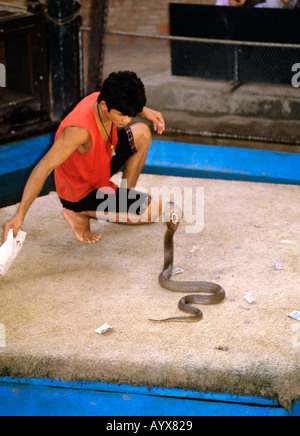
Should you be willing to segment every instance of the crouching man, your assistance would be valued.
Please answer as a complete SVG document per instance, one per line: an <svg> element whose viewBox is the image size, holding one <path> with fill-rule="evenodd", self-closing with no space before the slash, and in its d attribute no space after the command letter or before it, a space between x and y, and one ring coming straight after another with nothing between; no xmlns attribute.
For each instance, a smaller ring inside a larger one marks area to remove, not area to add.
<svg viewBox="0 0 300 436"><path fill-rule="evenodd" d="M145 163L148 151L151 144L151 132L147 125L143 123L128 125L134 116L139 115L152 122L156 132L161 135L166 127L161 114L146 107L146 98L144 85L134 72L125 71L117 73L112 73L104 82L100 92L92 94L82 100L62 122L56 134L54 145L34 169L27 183L16 215L4 227L4 241L6 240L9 230L13 228L15 237L30 207L41 191L46 180L54 169L55 182L58 195L64 208L63 215L79 241L86 243L94 243L100 240L101 236L91 231L90 220L96 218L131 224L141 224L155 222L158 218L162 207L159 200L152 199L150 195L134 191L137 182ZM119 188L114 184L110 178L122 168L123 170L123 179Z"/></svg>

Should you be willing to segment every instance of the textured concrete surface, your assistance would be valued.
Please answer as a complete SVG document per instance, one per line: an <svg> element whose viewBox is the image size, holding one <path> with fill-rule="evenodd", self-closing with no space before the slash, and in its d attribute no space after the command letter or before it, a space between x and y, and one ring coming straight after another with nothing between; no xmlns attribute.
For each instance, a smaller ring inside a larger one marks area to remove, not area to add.
<svg viewBox="0 0 300 436"><path fill-rule="evenodd" d="M56 194L37 199L27 217L23 229L27 234L27 239L19 256L7 276L0 279L0 323L5 327L6 339L5 347L0 348L0 376L50 378L66 381L72 380L176 388L199 391L236 394L278 399L281 405L287 407L300 396L299 323L286 315L299 308L299 221L299 186L279 185L142 175L139 185L148 190L155 187L205 189L204 231L194 234L186 233L186 223L182 223L175 237L175 265L185 270L176 280L206 280L221 284L227 292L227 300L216 306L203 306L204 320L198 323L155 324L147 319L180 315L177 304L181 295L160 288L157 279L163 264L163 238L166 224L158 223L149 226L131 227L94 221L93 229L103 235L103 241L92 246L79 243L62 217L62 208ZM0 222L4 223L12 216L16 206L0 209ZM117 327L105 335L97 335L94 331L104 323ZM251 293L257 302L251 305L243 297ZM274 270L273 261L282 264L283 270Z"/></svg>

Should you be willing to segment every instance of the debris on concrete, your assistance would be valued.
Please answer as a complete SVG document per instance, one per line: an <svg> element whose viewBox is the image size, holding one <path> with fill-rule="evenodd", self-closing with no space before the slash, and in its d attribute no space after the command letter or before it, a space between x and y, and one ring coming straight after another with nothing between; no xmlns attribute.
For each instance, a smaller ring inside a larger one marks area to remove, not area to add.
<svg viewBox="0 0 300 436"><path fill-rule="evenodd" d="M243 298L250 304L252 304L256 302L256 300L254 296L250 294L247 295Z"/></svg>
<svg viewBox="0 0 300 436"><path fill-rule="evenodd" d="M291 313L286 316L290 316L289 317L294 319L300 321L300 311L295 311Z"/></svg>
<svg viewBox="0 0 300 436"><path fill-rule="evenodd" d="M104 334L109 331L115 328L117 326L111 326L106 323L104 324L96 330L94 331L99 334Z"/></svg>
<svg viewBox="0 0 300 436"><path fill-rule="evenodd" d="M283 267L280 263L276 263L273 259L273 265L275 270L283 270Z"/></svg>

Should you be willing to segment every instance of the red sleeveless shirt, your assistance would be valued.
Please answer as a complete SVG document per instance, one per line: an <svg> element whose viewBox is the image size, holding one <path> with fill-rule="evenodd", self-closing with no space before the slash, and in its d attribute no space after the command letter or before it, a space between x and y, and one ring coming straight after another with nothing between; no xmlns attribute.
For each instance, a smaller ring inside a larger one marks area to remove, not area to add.
<svg viewBox="0 0 300 436"><path fill-rule="evenodd" d="M110 141L105 142L99 130L94 112L94 103L98 100L99 93L94 93L83 99L67 117L61 123L55 137L55 141L59 138L63 131L67 127L82 127L89 131L92 141L92 147L88 153L82 154L77 150L62 164L54 170L56 187L59 197L67 201L74 202L78 202L94 190L106 187L110 187L116 190L116 185L110 181L111 174L110 169L110 163L112 158L112 154ZM113 124L113 128L111 137L112 143L116 146L118 139L116 127Z"/></svg>

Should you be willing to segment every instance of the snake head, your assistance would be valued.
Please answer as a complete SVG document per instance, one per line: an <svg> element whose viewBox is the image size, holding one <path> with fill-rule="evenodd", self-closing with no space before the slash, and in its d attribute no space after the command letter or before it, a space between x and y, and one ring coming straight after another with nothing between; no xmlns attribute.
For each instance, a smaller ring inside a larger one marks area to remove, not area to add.
<svg viewBox="0 0 300 436"><path fill-rule="evenodd" d="M167 213L166 214L165 213L167 226L170 231L175 232L177 229L179 225L182 220L183 215L182 210L180 207L173 202L169 202L168 205Z"/></svg>

